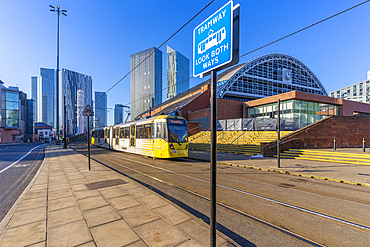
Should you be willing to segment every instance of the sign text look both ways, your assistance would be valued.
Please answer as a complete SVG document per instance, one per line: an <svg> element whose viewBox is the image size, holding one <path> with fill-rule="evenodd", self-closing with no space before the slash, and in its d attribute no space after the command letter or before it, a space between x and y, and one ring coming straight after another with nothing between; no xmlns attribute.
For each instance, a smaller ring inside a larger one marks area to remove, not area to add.
<svg viewBox="0 0 370 247"><path fill-rule="evenodd" d="M230 62L232 58L233 16L233 2L230 1L195 28L193 32L193 75L196 76L203 74Z"/></svg>

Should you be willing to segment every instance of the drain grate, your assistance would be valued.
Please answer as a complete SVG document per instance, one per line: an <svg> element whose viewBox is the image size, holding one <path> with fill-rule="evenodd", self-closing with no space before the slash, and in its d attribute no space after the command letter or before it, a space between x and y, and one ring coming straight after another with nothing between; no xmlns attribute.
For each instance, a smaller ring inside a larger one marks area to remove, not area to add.
<svg viewBox="0 0 370 247"><path fill-rule="evenodd" d="M123 184L126 184L127 182L121 179L112 179L114 180L110 180L95 182L87 184L85 184L88 189L90 190L94 190L103 188L110 187Z"/></svg>

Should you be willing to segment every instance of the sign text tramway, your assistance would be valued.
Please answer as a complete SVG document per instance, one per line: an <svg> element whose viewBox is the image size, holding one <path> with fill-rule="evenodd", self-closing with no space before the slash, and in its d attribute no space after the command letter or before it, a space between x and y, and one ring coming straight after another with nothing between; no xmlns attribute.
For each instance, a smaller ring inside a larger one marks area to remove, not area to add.
<svg viewBox="0 0 370 247"><path fill-rule="evenodd" d="M232 47L233 29L233 2L230 1L200 24L193 30L193 75L196 76L206 73L228 63L232 60L233 51Z"/></svg>

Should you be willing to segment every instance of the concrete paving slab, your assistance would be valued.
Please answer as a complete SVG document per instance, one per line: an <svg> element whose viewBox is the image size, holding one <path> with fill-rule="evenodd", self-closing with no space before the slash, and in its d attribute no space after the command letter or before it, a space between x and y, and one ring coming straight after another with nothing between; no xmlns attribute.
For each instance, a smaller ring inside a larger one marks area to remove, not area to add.
<svg viewBox="0 0 370 247"><path fill-rule="evenodd" d="M85 190L75 191L74 193L75 195L78 200L90 197L99 196L100 196L100 193L98 191L94 190L91 191L86 189Z"/></svg>
<svg viewBox="0 0 370 247"><path fill-rule="evenodd" d="M66 224L62 225L52 228L48 229L47 234L47 247L62 246L75 246L90 242L93 240L90 233L88 228L84 220L79 221Z"/></svg>
<svg viewBox="0 0 370 247"><path fill-rule="evenodd" d="M67 183L63 184L55 185L49 185L48 191L49 189L50 193L52 191L56 191L60 190L69 189L70 187L71 186Z"/></svg>
<svg viewBox="0 0 370 247"><path fill-rule="evenodd" d="M21 211L16 211L13 216L9 223L9 228L12 228L17 226L24 225L40 221L45 221L46 219L46 207L42 207L38 208Z"/></svg>
<svg viewBox="0 0 370 247"><path fill-rule="evenodd" d="M75 207L71 207L62 209L56 211L52 211L48 213L47 224L47 228L51 228L62 225L81 220L85 219L84 218L78 206L73 206Z"/></svg>
<svg viewBox="0 0 370 247"><path fill-rule="evenodd" d="M80 184L86 184L90 182L86 179L80 179L78 180L73 180L69 181L70 186L71 185Z"/></svg>
<svg viewBox="0 0 370 247"><path fill-rule="evenodd" d="M62 189L64 190L53 191L48 193L48 200L51 200L60 198L73 196L72 190L70 189Z"/></svg>
<svg viewBox="0 0 370 247"><path fill-rule="evenodd" d="M83 184L73 184L75 185L70 185L71 189L75 192L76 191L86 190L87 189L85 185Z"/></svg>
<svg viewBox="0 0 370 247"><path fill-rule="evenodd" d="M93 242L89 242L78 246L79 247L96 247L95 242L91 241Z"/></svg>
<svg viewBox="0 0 370 247"><path fill-rule="evenodd" d="M167 205L168 205L168 203L167 201L162 199L158 196L154 195L149 195L151 196L147 196L139 198L138 199L138 200L150 209L152 209L160 207Z"/></svg>
<svg viewBox="0 0 370 247"><path fill-rule="evenodd" d="M169 204L165 206L153 209L152 211L158 215L162 218L167 222L172 225L176 225L183 222L187 221L191 219L189 216L182 212L174 206Z"/></svg>
<svg viewBox="0 0 370 247"><path fill-rule="evenodd" d="M134 227L134 229L145 242L149 246L153 247L166 246L175 246L190 239L174 227L170 225L163 220L159 219L137 227Z"/></svg>
<svg viewBox="0 0 370 247"><path fill-rule="evenodd" d="M27 210L30 209L42 207L46 207L46 197L37 197L39 198L27 199L29 200L24 199L20 204L17 209L17 211Z"/></svg>
<svg viewBox="0 0 370 247"><path fill-rule="evenodd" d="M43 241L41 242L27 246L28 247L45 247L46 245L46 241Z"/></svg>
<svg viewBox="0 0 370 247"><path fill-rule="evenodd" d="M90 210L84 212L85 217L87 220L89 228L90 227L92 227L104 224L110 222L115 221L123 218L110 206L107 206L103 207Z"/></svg>
<svg viewBox="0 0 370 247"><path fill-rule="evenodd" d="M177 247L200 247L200 245L199 245L195 242L193 240L189 240L187 241L186 241L176 246Z"/></svg>
<svg viewBox="0 0 370 247"><path fill-rule="evenodd" d="M49 212L52 211L59 210L65 208L71 207L78 206L77 202L75 198L76 197L70 196L72 197L65 197L52 200L49 200L48 204L48 208Z"/></svg>
<svg viewBox="0 0 370 247"><path fill-rule="evenodd" d="M147 245L141 240L127 245L125 246L123 247L148 247L148 245Z"/></svg>
<svg viewBox="0 0 370 247"><path fill-rule="evenodd" d="M33 185L30 190L31 191L43 190L47 189L47 184L39 184L37 185Z"/></svg>
<svg viewBox="0 0 370 247"><path fill-rule="evenodd" d="M159 219L159 217L144 206L142 205L141 205L129 208L118 211L120 215L122 215L125 220L133 227L141 225L157 219Z"/></svg>
<svg viewBox="0 0 370 247"><path fill-rule="evenodd" d="M96 243L98 247L115 246L125 246L132 243L136 242L140 240L139 236L136 234L124 220L119 220L110 223L101 225L90 229Z"/></svg>
<svg viewBox="0 0 370 247"><path fill-rule="evenodd" d="M85 179L85 177L84 176L80 174L81 175L78 175L68 176L68 179L69 181L79 179Z"/></svg>
<svg viewBox="0 0 370 247"><path fill-rule="evenodd" d="M127 190L140 187L140 185L136 183L132 182L128 182L128 179L126 177L125 180L126 181L129 183L120 185L117 186L124 190Z"/></svg>
<svg viewBox="0 0 370 247"><path fill-rule="evenodd" d="M31 199L37 198L44 197L46 198L47 194L47 190L45 188L45 190L29 191L26 197L25 198L26 200Z"/></svg>
<svg viewBox="0 0 370 247"><path fill-rule="evenodd" d="M201 225L194 220L190 220L176 225L177 230L178 229L189 237L197 243L202 246L210 246L210 241L209 237L210 233L209 228L207 228ZM219 246L227 242L226 241L226 240L222 238L218 235L216 235L216 240L217 246Z"/></svg>
<svg viewBox="0 0 370 247"><path fill-rule="evenodd" d="M136 206L140 205L140 202L139 202L133 198L129 195L124 196L115 198L108 199L108 200L116 210L126 209L127 208Z"/></svg>
<svg viewBox="0 0 370 247"><path fill-rule="evenodd" d="M139 188L128 189L127 192L135 198L137 198L145 196L149 196L153 194L153 192L143 187L137 187Z"/></svg>
<svg viewBox="0 0 370 247"><path fill-rule="evenodd" d="M80 200L78 200L78 204L80 205L81 209L85 211L88 210L95 208L101 207L109 205L109 204L103 197L99 195L99 196L85 198Z"/></svg>
<svg viewBox="0 0 370 247"><path fill-rule="evenodd" d="M33 223L13 228L5 229L3 236L0 240L0 246L5 247L25 246L37 243L46 240L46 221L42 221Z"/></svg>
<svg viewBox="0 0 370 247"><path fill-rule="evenodd" d="M127 192L125 192L121 189L120 188L115 186L116 187L111 187L103 189L99 189L98 191L103 195L103 197L107 199L112 198L118 197L122 196L127 195Z"/></svg>

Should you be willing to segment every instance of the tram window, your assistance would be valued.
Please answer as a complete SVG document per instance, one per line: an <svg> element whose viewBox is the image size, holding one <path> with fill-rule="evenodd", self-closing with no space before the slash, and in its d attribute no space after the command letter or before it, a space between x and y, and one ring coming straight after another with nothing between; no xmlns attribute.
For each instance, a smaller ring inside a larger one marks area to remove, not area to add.
<svg viewBox="0 0 370 247"><path fill-rule="evenodd" d="M167 123L162 123L163 129L163 139L166 141L168 141L168 134L167 127Z"/></svg>
<svg viewBox="0 0 370 247"><path fill-rule="evenodd" d="M100 137L103 138L104 138L104 131L100 130L99 133L100 131Z"/></svg>
<svg viewBox="0 0 370 247"><path fill-rule="evenodd" d="M131 125L131 136L134 136L135 134L135 125Z"/></svg>
<svg viewBox="0 0 370 247"><path fill-rule="evenodd" d="M136 128L136 137L138 138L142 138L141 135L143 130L143 126L141 125L137 125Z"/></svg>
<svg viewBox="0 0 370 247"><path fill-rule="evenodd" d="M120 128L120 138L129 138L129 132L130 134L129 127L122 127L124 128Z"/></svg>
<svg viewBox="0 0 370 247"><path fill-rule="evenodd" d="M106 129L107 133L107 138L110 138L110 129Z"/></svg>
<svg viewBox="0 0 370 247"><path fill-rule="evenodd" d="M116 128L113 128L113 136L111 137L115 138L116 134Z"/></svg>

